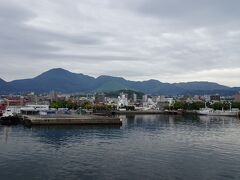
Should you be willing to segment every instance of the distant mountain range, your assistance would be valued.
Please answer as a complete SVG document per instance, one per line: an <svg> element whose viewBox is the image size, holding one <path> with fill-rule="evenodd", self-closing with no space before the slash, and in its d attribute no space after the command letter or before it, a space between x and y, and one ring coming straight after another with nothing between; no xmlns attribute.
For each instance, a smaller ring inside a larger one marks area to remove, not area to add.
<svg viewBox="0 0 240 180"><path fill-rule="evenodd" d="M169 83L163 83L157 80L139 81L130 81L120 77L104 76L100 76L96 78L82 74L73 73L66 70L60 68L56 68L43 73L40 75L31 79L16 80L9 82L0 79L0 94L19 93L29 93L27 92L44 93L49 92L53 90L58 92L67 93L84 93L103 92L107 92L121 90L125 89L139 91L147 94L160 95L168 95L191 94L215 94L230 95L234 94L240 90L240 88L238 87L233 88L222 85L216 83L208 82L198 82L176 83L171 84Z"/></svg>

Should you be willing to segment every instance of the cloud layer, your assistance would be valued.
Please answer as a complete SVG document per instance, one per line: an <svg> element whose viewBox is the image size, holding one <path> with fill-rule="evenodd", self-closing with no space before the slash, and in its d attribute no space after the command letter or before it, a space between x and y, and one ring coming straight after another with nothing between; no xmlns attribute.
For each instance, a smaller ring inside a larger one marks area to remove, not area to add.
<svg viewBox="0 0 240 180"><path fill-rule="evenodd" d="M120 1L114 0L40 0L24 0L20 2L16 0L0 0L0 64L0 77L7 80L31 77L51 68L60 67L76 72L96 76L104 74L123 77L134 80L157 79L164 82L173 82L203 80L213 81L232 86L240 86L240 50L240 10L240 2L236 0L229 1L225 0L200 1L184 0L124 0Z"/></svg>

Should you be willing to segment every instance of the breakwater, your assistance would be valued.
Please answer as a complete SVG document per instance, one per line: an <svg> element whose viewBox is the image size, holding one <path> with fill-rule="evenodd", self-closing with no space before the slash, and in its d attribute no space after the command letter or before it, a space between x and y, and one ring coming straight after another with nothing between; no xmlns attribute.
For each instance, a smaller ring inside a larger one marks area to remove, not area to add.
<svg viewBox="0 0 240 180"><path fill-rule="evenodd" d="M121 119L117 117L95 116L97 115L49 115L43 116L38 115L34 116L23 116L23 123L26 125L121 125L122 123Z"/></svg>

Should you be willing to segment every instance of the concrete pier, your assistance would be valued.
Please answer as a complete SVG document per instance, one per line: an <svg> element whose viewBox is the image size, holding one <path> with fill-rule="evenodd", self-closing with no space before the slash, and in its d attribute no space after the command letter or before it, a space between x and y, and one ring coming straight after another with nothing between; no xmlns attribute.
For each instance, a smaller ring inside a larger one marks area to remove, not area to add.
<svg viewBox="0 0 240 180"><path fill-rule="evenodd" d="M23 120L24 124L29 125L122 125L122 122L120 118L116 117L110 117L91 115L50 115L42 116L38 115L36 116L23 116Z"/></svg>
<svg viewBox="0 0 240 180"><path fill-rule="evenodd" d="M183 114L183 112L181 111L174 110L168 111L152 110L148 110L146 111L114 111L115 114L123 115L127 115L131 114L136 115L152 115L163 114L167 114L174 115Z"/></svg>
<svg viewBox="0 0 240 180"><path fill-rule="evenodd" d="M134 115L145 115L150 114L148 115L161 114L165 114L165 111L159 111L155 110L157 111L152 110L150 111L113 111L112 113L120 115L131 115L129 114Z"/></svg>

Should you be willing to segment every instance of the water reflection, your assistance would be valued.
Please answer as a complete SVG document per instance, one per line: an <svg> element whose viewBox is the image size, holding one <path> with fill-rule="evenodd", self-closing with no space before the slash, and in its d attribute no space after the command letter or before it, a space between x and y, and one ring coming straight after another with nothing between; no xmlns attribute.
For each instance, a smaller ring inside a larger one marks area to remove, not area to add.
<svg viewBox="0 0 240 180"><path fill-rule="evenodd" d="M215 123L219 123L221 122L224 126L225 122L227 124L237 123L239 122L239 118L235 117L221 116L206 116L188 115L184 116L180 115L179 116L165 115L134 115L136 116L133 115L129 116L121 116L122 119L124 119L124 126L127 127L131 127L142 126L140 127L148 126L152 126L156 127L163 126L169 126L173 125L186 123L187 124L192 123L194 126L194 124L209 123L207 124Z"/></svg>
<svg viewBox="0 0 240 180"><path fill-rule="evenodd" d="M154 115L155 116L149 115L132 115L130 116L123 116L121 117L124 121L123 125L126 127L138 127L136 126L143 127L153 126L155 127L168 125L170 121L174 123L175 119L176 121L176 116L175 118L172 116Z"/></svg>
<svg viewBox="0 0 240 180"><path fill-rule="evenodd" d="M3 128L3 132L4 136L3 134L4 138L6 144L7 143L9 136L9 135L11 132L11 127L6 126L4 127Z"/></svg>
<svg viewBox="0 0 240 180"><path fill-rule="evenodd" d="M199 118L200 122L205 124L206 128L229 128L233 126L239 125L240 123L240 122L239 118L235 117L225 117L209 116L199 116Z"/></svg>
<svg viewBox="0 0 240 180"><path fill-rule="evenodd" d="M208 123L213 122L222 122L224 125L225 121L227 123L231 123L239 121L239 118L235 117L221 116L198 116L200 121L205 122L210 122Z"/></svg>
<svg viewBox="0 0 240 180"><path fill-rule="evenodd" d="M186 180L215 179L240 179L240 174L239 170L240 162L240 123L239 119L232 117L187 116L149 115L138 115L134 116L122 116L124 125L120 127L112 126L41 126L29 128L25 128L21 126L11 127L6 127L0 126L0 158L1 180L22 179L117 179L182 179Z"/></svg>
<svg viewBox="0 0 240 180"><path fill-rule="evenodd" d="M121 126L117 125L109 125L97 126L93 125L85 126L73 126L69 125L71 126L35 126L31 127L32 135L33 136L37 138L42 143L50 144L61 147L62 146L72 142L73 141L80 143L83 143L86 139L95 138L103 139L114 138L121 138L122 133L121 130Z"/></svg>

